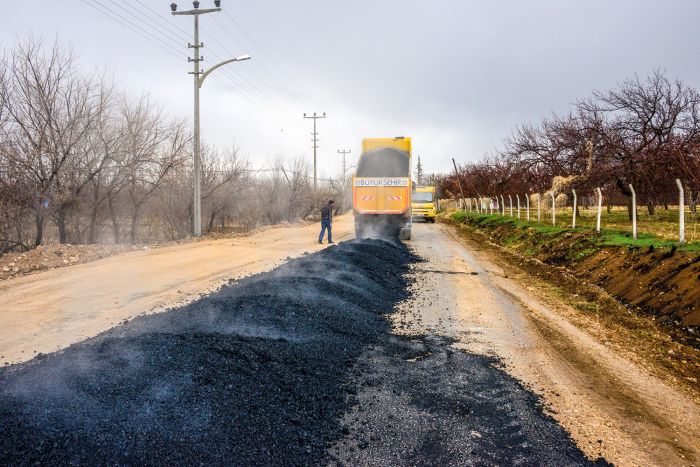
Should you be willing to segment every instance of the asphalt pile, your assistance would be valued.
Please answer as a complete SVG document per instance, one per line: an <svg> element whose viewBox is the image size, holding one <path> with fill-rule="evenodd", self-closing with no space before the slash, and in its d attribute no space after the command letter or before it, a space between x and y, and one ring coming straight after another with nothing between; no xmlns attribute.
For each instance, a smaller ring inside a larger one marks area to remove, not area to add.
<svg viewBox="0 0 700 467"><path fill-rule="evenodd" d="M418 260L404 245L380 240L349 241L287 263L271 272L240 280L185 307L138 319L62 351L0 370L0 465L51 464L224 464L228 465L461 464L585 465L589 463L560 426L543 412L539 400L501 370L495 360L450 349L450 342L434 336L400 337L393 335L385 315L408 296L407 271Z"/></svg>
<svg viewBox="0 0 700 467"><path fill-rule="evenodd" d="M312 464L323 462L326 446L342 435L339 419L352 402L353 389L347 373L366 346L388 332L388 324L381 316L406 296L405 268L415 258L400 244L376 240L347 242L287 263L271 272L247 278L182 308L134 320L107 333L54 354L41 356L27 363L3 369L0 373L0 464L170 464L219 463L246 465L261 464Z"/></svg>

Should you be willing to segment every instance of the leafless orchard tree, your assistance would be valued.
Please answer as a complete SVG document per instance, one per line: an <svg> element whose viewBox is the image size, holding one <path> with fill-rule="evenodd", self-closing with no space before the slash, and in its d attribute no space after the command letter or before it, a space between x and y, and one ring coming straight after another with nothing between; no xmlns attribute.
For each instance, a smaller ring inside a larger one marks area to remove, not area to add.
<svg viewBox="0 0 700 467"><path fill-rule="evenodd" d="M550 116L536 125L524 124L505 140L503 149L494 157L486 157L480 162L463 165L459 175L465 187L470 187L470 193L524 193L527 188L542 192L556 190L571 197L571 188L581 193L590 193L598 186L605 188L607 202L616 195L627 201L630 218L632 211L630 183L634 186L641 203L646 204L649 215L653 215L658 204L666 206L677 198L676 177L684 181L691 207L694 211L700 188L700 93L679 80L669 80L662 71L656 71L643 79L636 77L623 81L614 89L593 93L590 97L577 101L568 114ZM454 175L443 178L444 192L456 193L457 179Z"/></svg>

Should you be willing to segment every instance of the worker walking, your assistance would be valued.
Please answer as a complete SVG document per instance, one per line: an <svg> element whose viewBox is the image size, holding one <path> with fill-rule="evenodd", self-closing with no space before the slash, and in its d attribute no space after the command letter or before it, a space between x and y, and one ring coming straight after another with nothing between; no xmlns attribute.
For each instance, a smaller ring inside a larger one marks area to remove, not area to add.
<svg viewBox="0 0 700 467"><path fill-rule="evenodd" d="M332 236L332 222L334 201L330 200L327 205L323 206L321 210L321 231L319 237L319 244L322 244L323 237L327 228L328 234L328 243L333 245Z"/></svg>

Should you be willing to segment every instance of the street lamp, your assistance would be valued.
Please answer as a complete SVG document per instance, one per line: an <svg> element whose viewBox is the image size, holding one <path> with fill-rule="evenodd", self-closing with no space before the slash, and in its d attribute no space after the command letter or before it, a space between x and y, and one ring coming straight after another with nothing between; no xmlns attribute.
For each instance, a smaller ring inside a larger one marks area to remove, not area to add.
<svg viewBox="0 0 700 467"><path fill-rule="evenodd" d="M250 60L250 55L242 55L238 57L220 62L204 72L200 70L200 62L204 60L200 55L199 49L204 46L199 40L199 15L221 11L220 0L214 0L215 8L209 9L199 9L200 2L195 0L193 4L194 10L177 12L177 3L170 4L172 15L178 16L183 15L194 16L194 44L188 44L188 48L194 48L194 59L188 58L188 62L194 62L194 71L188 72L194 76L194 134L193 177L193 236L201 236L201 156L200 127L200 114L199 91L206 77L214 70L224 65L238 61Z"/></svg>

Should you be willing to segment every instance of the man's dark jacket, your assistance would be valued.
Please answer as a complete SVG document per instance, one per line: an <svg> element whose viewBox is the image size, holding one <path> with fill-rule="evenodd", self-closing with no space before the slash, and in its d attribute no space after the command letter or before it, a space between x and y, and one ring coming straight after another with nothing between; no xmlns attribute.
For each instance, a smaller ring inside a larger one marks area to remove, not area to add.
<svg viewBox="0 0 700 467"><path fill-rule="evenodd" d="M331 221L332 219L332 207L329 205L325 205L321 210L321 220L326 220Z"/></svg>

